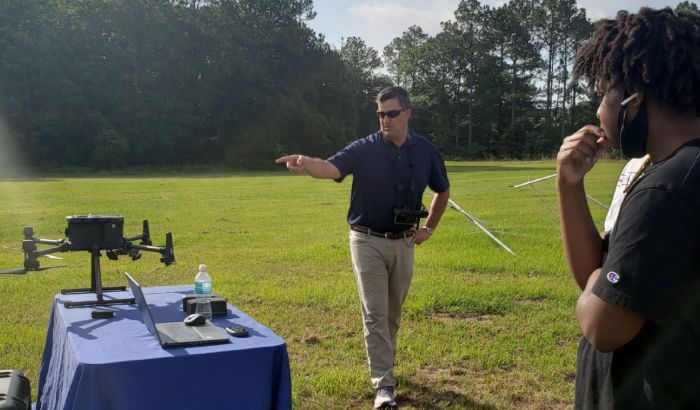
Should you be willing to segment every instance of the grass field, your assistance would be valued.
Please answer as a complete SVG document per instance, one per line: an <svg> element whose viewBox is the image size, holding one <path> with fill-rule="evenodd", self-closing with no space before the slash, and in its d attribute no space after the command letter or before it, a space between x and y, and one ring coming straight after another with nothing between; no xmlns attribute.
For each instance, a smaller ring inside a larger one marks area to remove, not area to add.
<svg viewBox="0 0 700 410"><path fill-rule="evenodd" d="M162 244L166 230L173 232L178 265L147 273L161 265L157 254L147 253L137 263L123 257L117 262L102 258L104 285L124 284L123 271L134 272L144 286L191 284L199 263L208 264L215 291L286 339L291 365L294 407L300 409L333 408L370 408L372 394L366 362L358 300L349 259L345 218L351 184L317 180L281 172L261 174L138 176L92 178L60 177L0 181L0 265L0 270L21 266L22 254L4 247L19 249L24 226L33 226L37 237L62 239L68 214L119 214L125 217L125 235L139 234L142 219L149 219L154 242ZM402 323L396 368L400 408L441 409L554 409L572 407L575 353L580 333L574 317L574 305L579 292L568 273L562 253L553 178L518 190L511 186L554 173L554 162L448 162L452 199L475 217L518 254L514 257L501 249L464 216L448 208L434 236L416 250L415 272ZM61 264L69 267L0 278L0 368L21 369L35 385L53 296L61 289L89 286L89 254L74 252L61 254L63 261L42 260L42 266ZM586 179L587 193L608 204L623 162L601 161ZM606 210L590 203L596 223L602 226Z"/></svg>

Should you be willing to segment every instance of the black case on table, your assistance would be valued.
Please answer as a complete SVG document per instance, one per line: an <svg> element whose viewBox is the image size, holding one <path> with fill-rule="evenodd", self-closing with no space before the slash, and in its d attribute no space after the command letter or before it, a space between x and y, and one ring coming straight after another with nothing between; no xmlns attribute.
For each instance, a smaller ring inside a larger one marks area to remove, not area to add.
<svg viewBox="0 0 700 410"><path fill-rule="evenodd" d="M209 297L211 306L212 314L214 316L227 314L227 299L220 297L216 295L212 295ZM196 300L202 296L193 294L183 295L183 312L188 315L195 313L196 305Z"/></svg>

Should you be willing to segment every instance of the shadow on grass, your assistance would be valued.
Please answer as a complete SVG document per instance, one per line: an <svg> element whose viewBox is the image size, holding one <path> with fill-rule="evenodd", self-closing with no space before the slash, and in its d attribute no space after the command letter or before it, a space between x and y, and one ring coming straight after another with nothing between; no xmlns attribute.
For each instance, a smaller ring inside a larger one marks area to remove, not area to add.
<svg viewBox="0 0 700 410"><path fill-rule="evenodd" d="M555 166L538 167L516 166L485 165L471 165L465 164L463 165L450 165L446 167L448 172L476 172L499 171L538 171L543 173L552 172L556 170Z"/></svg>
<svg viewBox="0 0 700 410"><path fill-rule="evenodd" d="M400 385L398 392L397 402L398 408L436 409L443 409L447 406L451 408L466 409L495 410L495 406L478 402L466 395L458 392L441 390L426 385L404 380Z"/></svg>

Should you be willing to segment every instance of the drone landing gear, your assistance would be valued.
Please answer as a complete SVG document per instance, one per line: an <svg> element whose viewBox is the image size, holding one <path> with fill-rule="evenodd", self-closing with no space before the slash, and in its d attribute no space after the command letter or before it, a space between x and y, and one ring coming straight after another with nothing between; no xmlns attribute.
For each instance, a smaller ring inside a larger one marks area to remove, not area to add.
<svg viewBox="0 0 700 410"><path fill-rule="evenodd" d="M101 275L99 259L101 255L99 249L95 249L90 251L92 257L91 262L91 288L67 289L61 290L61 294L71 294L96 293L96 300L80 301L68 301L63 303L66 308L76 307L99 306L122 304L135 304L135 298L117 299L104 299L103 292L116 291L126 291L126 286L107 287L103 287L101 283Z"/></svg>

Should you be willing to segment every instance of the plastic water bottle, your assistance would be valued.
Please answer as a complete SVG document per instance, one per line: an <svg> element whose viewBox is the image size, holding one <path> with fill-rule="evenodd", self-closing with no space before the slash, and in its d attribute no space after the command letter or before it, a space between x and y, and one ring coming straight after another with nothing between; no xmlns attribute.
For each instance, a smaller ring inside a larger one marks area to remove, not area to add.
<svg viewBox="0 0 700 410"><path fill-rule="evenodd" d="M212 292L212 281L211 277L207 272L207 266L204 264L199 264L199 271L195 278L194 290L194 294L209 297Z"/></svg>
<svg viewBox="0 0 700 410"><path fill-rule="evenodd" d="M212 280L207 271L207 267L204 263L199 266L199 271L195 278L195 282L194 291L198 298L196 300L196 308L195 313L200 313L208 320L212 320L212 311L210 302L210 298L212 289Z"/></svg>

